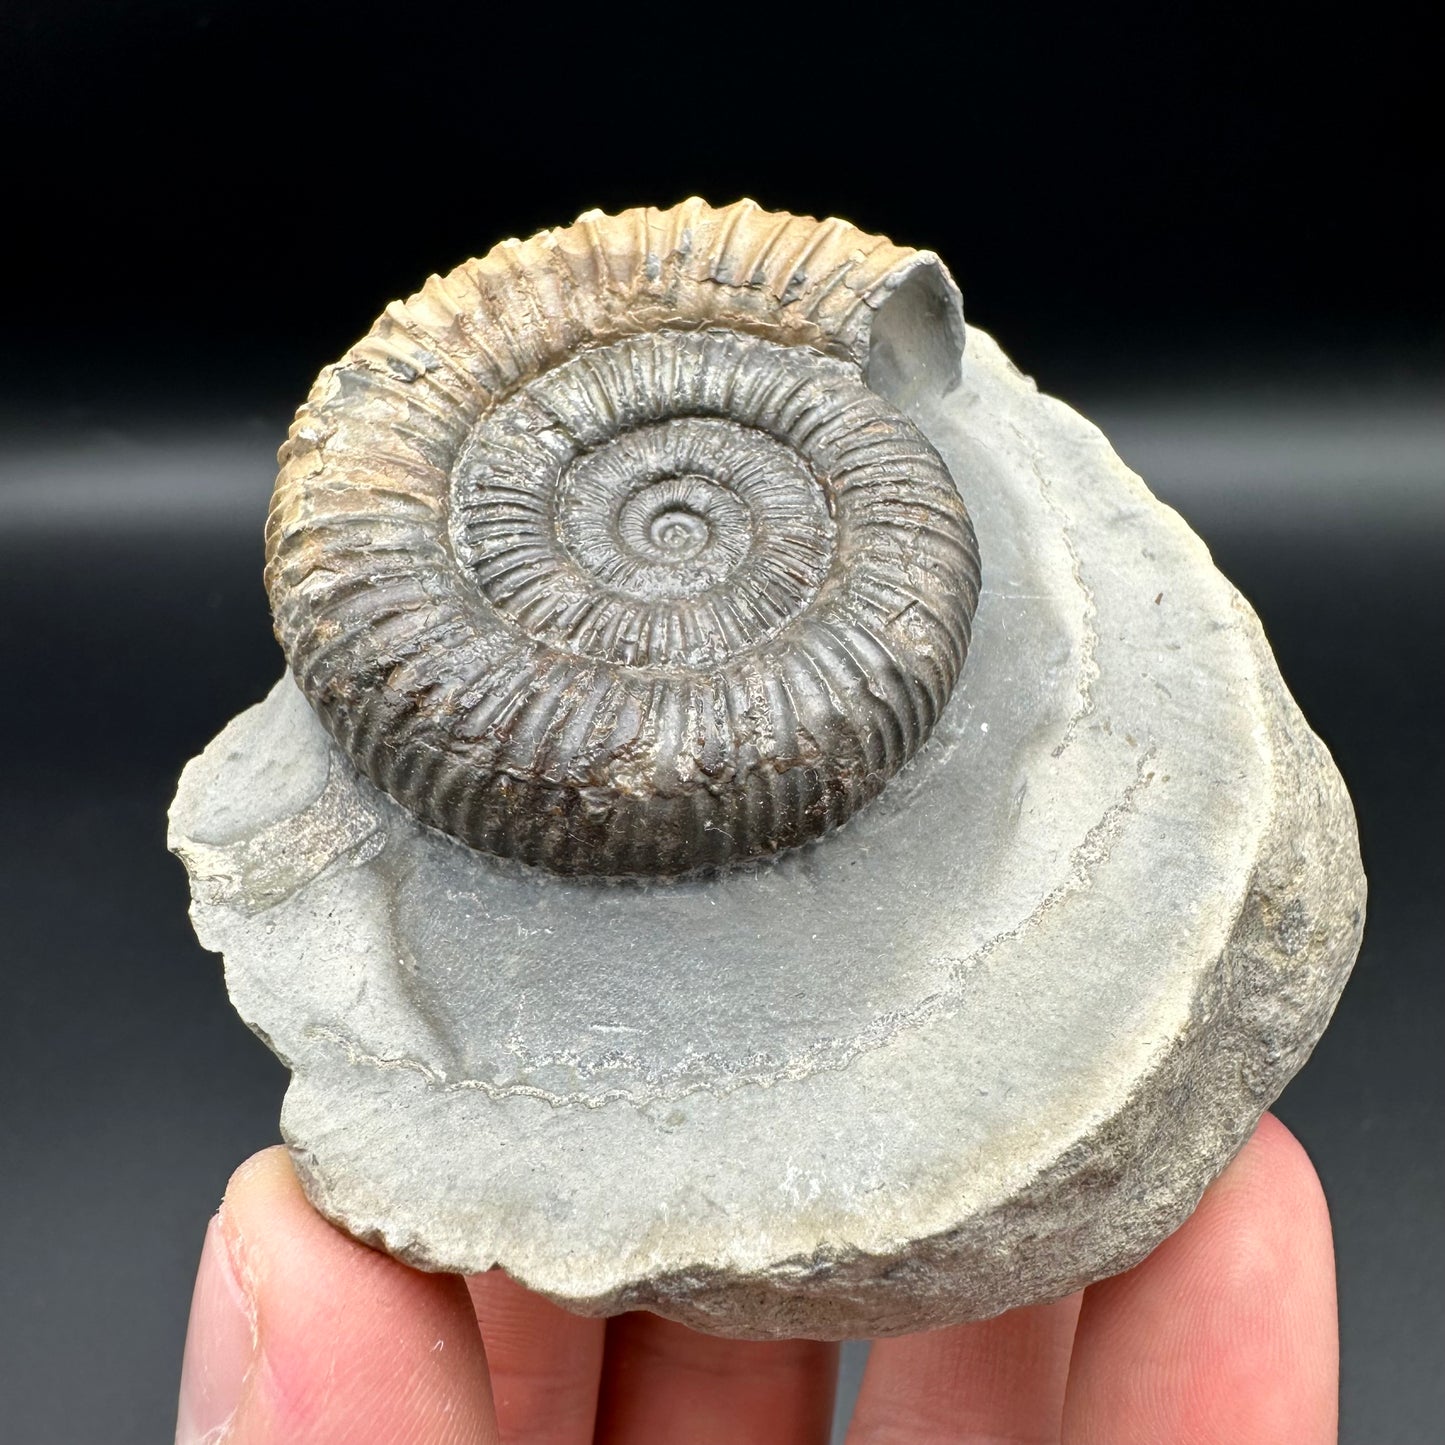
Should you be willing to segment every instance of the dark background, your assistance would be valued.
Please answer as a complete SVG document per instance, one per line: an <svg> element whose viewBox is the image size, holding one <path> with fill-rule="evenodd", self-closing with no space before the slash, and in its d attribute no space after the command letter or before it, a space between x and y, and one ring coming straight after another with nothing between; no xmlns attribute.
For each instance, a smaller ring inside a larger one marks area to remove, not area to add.
<svg viewBox="0 0 1445 1445"><path fill-rule="evenodd" d="M260 584L261 532L276 445L315 372L361 335L385 302L504 237L570 221L583 208L751 194L766 206L846 218L941 253L961 280L969 321L995 333L1020 366L1103 425L1126 459L1193 523L1261 614L1289 682L1355 795L1372 892L1366 946L1331 1031L1278 1108L1319 1164L1337 1227L1343 1342L1343 1439L1373 1445L1428 1445L1445 1433L1445 1146L1441 1055L1445 496L1437 124L1424 5L1018 7L933 22L904 10L564 11L436 4L338 8L260 3L0 3L0 251L6 284L0 327L0 911L0 1442L77 1445L168 1439L192 1272L205 1223L237 1161L274 1138L284 1072L228 1009L218 966L189 933L183 871L164 851L164 813L179 767L280 672Z"/></svg>

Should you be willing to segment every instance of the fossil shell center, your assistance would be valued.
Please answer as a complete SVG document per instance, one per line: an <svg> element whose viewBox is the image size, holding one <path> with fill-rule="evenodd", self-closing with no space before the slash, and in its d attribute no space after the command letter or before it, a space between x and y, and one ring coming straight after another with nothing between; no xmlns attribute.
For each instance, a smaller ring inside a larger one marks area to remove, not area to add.
<svg viewBox="0 0 1445 1445"><path fill-rule="evenodd" d="M726 366L725 382L743 368L760 369L798 393L804 368L783 348L725 333L702 337L662 333L575 358L508 399L480 421L452 474L451 511L455 551L489 605L511 618L529 636L575 654L631 665L713 666L776 635L813 601L835 561L837 532L831 513L831 494L801 438L762 401L742 417L708 412L702 368ZM825 363L827 379L862 390L841 364ZM665 372L683 359L698 369L683 385ZM813 393L797 411L815 424L820 397Z"/></svg>

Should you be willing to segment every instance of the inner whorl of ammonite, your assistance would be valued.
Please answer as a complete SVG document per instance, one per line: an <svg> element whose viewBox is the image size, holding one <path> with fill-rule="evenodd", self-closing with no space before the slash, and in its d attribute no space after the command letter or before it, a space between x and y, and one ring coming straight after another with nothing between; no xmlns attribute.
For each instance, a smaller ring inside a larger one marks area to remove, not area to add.
<svg viewBox="0 0 1445 1445"><path fill-rule="evenodd" d="M861 237L906 259L863 288L869 254L851 227L745 211L743 221L769 224L773 252L789 227L809 227L816 278L792 264L760 302L687 290L703 264L711 277L741 242L734 214L711 255L696 246L732 211L646 212L642 234L674 244L635 248L633 281L617 290L616 239L593 272L566 251L568 232L548 233L535 260L507 259L513 290L457 297L456 272L443 283L455 324L445 331L418 298L390 311L371 339L322 379L293 431L272 515L268 577L279 632L300 686L358 768L424 822L475 848L572 874L657 877L723 866L817 839L876 795L927 738L961 673L978 591L978 555L970 523L944 463L916 425L864 382L868 322L919 254ZM854 300L824 302L852 275Z"/></svg>
<svg viewBox="0 0 1445 1445"><path fill-rule="evenodd" d="M452 473L451 516L455 551L491 605L532 639L602 663L677 670L721 667L774 638L812 604L834 563L836 535L830 492L819 479L846 465L849 452L882 439L859 429L826 428L824 414L843 405L886 411L839 363L729 332L686 334L660 332L584 353L528 385L482 420Z"/></svg>

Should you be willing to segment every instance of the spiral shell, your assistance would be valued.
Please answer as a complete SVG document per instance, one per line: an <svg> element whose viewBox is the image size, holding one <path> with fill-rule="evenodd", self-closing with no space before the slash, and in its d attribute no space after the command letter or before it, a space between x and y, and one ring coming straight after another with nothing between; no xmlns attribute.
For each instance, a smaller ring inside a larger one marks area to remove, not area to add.
<svg viewBox="0 0 1445 1445"><path fill-rule="evenodd" d="M368 336L320 376L285 445L267 532L267 583L278 632L297 682L357 768L427 824L479 849L571 874L658 876L718 867L818 838L874 796L929 735L962 669L979 585L974 531L943 461L914 424L867 383L882 371L903 391L912 374L883 318L924 308L957 340L961 323L954 286L938 261L847 225L692 200L672 209L584 215L574 226L503 244L387 308Z"/></svg>

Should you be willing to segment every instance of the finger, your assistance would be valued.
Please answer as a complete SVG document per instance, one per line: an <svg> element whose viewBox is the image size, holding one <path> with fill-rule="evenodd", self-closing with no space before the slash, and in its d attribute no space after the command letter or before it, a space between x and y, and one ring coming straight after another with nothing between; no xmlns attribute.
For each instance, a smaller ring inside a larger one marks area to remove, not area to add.
<svg viewBox="0 0 1445 1445"><path fill-rule="evenodd" d="M1338 1350L1333 1257L1328 1212L1317 1177L1303 1150L1281 1123L1267 1114L1241 1154L1207 1191L1194 1215L1139 1267L1086 1291L1066 1400L1065 1439L1072 1445L1151 1445L1164 1440L1192 1445L1332 1445L1336 1437Z"/></svg>
<svg viewBox="0 0 1445 1445"><path fill-rule="evenodd" d="M875 1341L871 1349L847 1441L849 1445L988 1445L1014 1441L1042 1445L1059 1440L1071 1348L1081 1295L1053 1303L1015 1310L997 1318L922 1334Z"/></svg>
<svg viewBox="0 0 1445 1445"><path fill-rule="evenodd" d="M355 1242L322 1220L306 1201L283 1148L259 1153L233 1175L222 1208L208 1229L193 1302L183 1367L177 1445L196 1445L222 1438L230 1445L352 1445L362 1439L420 1445L495 1445L497 1437L482 1346L465 1288L455 1276L421 1274Z"/></svg>
<svg viewBox="0 0 1445 1445"><path fill-rule="evenodd" d="M598 1445L735 1445L808 1445L828 1439L836 1379L837 1345L811 1341L748 1342L705 1336L650 1314L636 1313L615 1318L608 1326L597 1432Z"/></svg>
<svg viewBox="0 0 1445 1445"><path fill-rule="evenodd" d="M588 1445L592 1442L607 1322L576 1317L523 1288L499 1271L466 1280L486 1351L496 1411L504 1445Z"/></svg>

